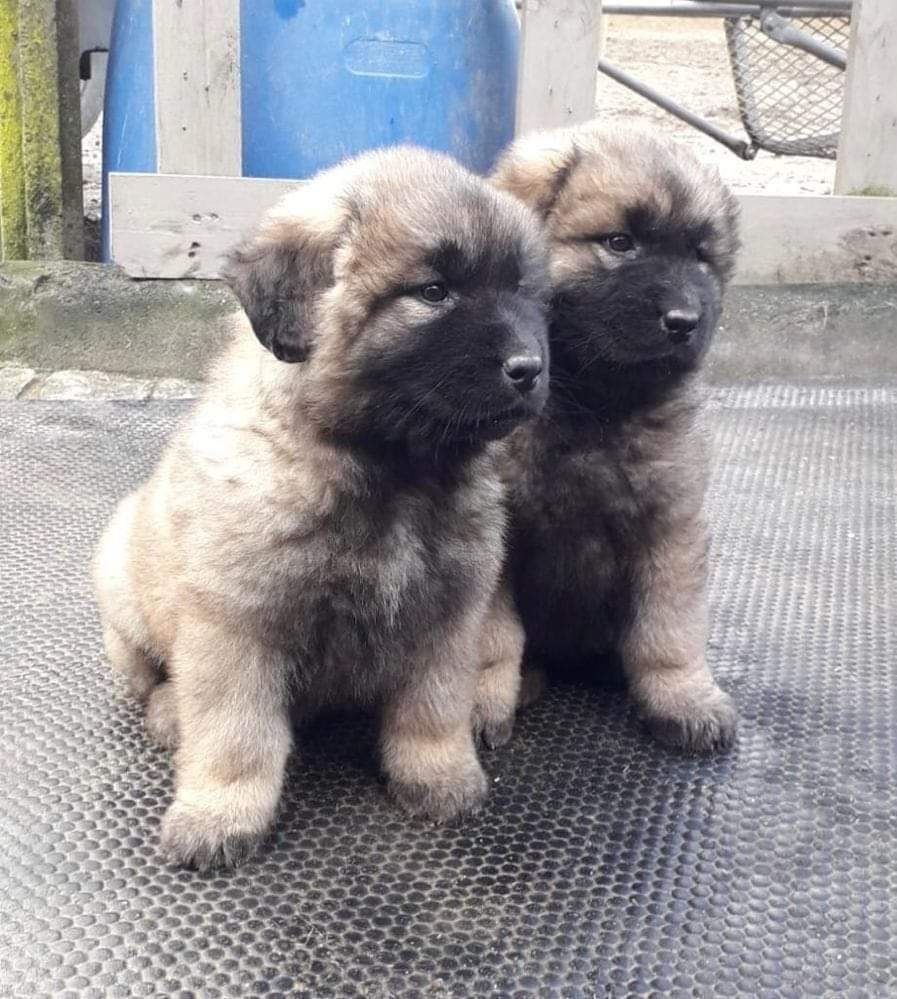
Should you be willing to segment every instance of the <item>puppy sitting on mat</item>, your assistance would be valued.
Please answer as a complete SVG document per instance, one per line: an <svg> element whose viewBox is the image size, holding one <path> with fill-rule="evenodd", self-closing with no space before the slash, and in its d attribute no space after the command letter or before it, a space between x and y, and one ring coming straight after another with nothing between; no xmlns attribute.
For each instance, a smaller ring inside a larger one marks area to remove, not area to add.
<svg viewBox="0 0 897 999"><path fill-rule="evenodd" d="M721 294L732 273L737 246L737 203L715 174L681 147L639 132L589 125L535 135L519 141L501 159L492 178L498 187L519 197L543 218L548 236L553 297L550 331L552 357L551 398L539 419L515 432L509 440L507 469L512 519L508 577L526 632L527 662L589 659L607 651L618 653L633 696L657 737L678 747L704 751L729 746L736 732L736 713L730 698L716 685L707 666L705 586L707 539L703 510L708 464L701 412L700 368L720 315Z"/></svg>
<svg viewBox="0 0 897 999"><path fill-rule="evenodd" d="M160 743L176 749L176 795L163 820L162 844L172 859L202 868L238 863L254 850L273 823L292 741L290 724L330 704L378 705L382 710L382 759L392 793L408 811L442 821L477 807L488 787L472 739L477 643L502 564L505 514L491 443L542 408L547 393L546 270L539 226L527 208L442 156L407 147L367 154L315 177L269 212L256 235L232 253L225 272L244 309L232 346L217 364L201 401L169 445L151 479L121 503L102 539L94 566L108 658L146 705L148 729ZM496 628L487 629L495 658Z"/></svg>

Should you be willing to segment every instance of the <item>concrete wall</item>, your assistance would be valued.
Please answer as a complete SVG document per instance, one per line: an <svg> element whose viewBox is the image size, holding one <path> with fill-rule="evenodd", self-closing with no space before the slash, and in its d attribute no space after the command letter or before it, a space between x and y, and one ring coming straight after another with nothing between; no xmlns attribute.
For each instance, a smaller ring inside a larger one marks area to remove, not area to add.
<svg viewBox="0 0 897 999"><path fill-rule="evenodd" d="M221 319L238 306L227 286L215 281L133 281L114 267L60 261L56 263L11 263L0 265L0 365L16 363L43 370L73 369L96 370L146 377L201 378L208 357L216 352L224 336ZM887 380L897 376L897 284L813 285L797 286L732 287L710 363L711 378L719 382L774 379Z"/></svg>

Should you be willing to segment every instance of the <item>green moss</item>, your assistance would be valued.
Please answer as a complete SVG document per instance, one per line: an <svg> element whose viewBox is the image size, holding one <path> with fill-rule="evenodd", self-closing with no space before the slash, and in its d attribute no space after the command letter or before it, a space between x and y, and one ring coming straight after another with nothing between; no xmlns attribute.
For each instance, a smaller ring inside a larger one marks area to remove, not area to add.
<svg viewBox="0 0 897 999"><path fill-rule="evenodd" d="M63 181L60 148L60 82L57 43L56 0L0 0L0 247L3 259L54 258L63 256Z"/></svg>
<svg viewBox="0 0 897 999"><path fill-rule="evenodd" d="M28 254L30 258L49 258L62 256L62 181L59 136L58 71L56 45L55 0L27 0L19 3L19 73L21 84L23 161L28 234Z"/></svg>
<svg viewBox="0 0 897 999"><path fill-rule="evenodd" d="M897 197L897 190L884 185L876 185L872 184L861 188L853 189L848 192L850 196L885 197Z"/></svg>
<svg viewBox="0 0 897 999"><path fill-rule="evenodd" d="M27 234L24 177L22 156L21 104L17 65L17 0L0 0L0 259L21 259L27 255Z"/></svg>

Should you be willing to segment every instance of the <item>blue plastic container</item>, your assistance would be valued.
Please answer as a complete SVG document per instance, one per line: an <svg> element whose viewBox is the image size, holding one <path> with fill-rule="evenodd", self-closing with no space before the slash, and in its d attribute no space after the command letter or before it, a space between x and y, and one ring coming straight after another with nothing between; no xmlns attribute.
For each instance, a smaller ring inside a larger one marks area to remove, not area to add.
<svg viewBox="0 0 897 999"><path fill-rule="evenodd" d="M269 3L244 1L241 10L241 52L244 174L252 176L305 176L363 149L406 141L449 152L473 170L487 171L513 134L519 32L513 0L276 0Z"/></svg>
<svg viewBox="0 0 897 999"><path fill-rule="evenodd" d="M241 0L242 163L244 176L303 178L367 148L407 141L446 152L473 170L486 172L513 135L517 79L518 25L513 0ZM109 170L156 172L152 50L152 0L118 0L107 72L103 146L104 179ZM104 211L104 250L108 247Z"/></svg>
<svg viewBox="0 0 897 999"><path fill-rule="evenodd" d="M155 124L152 17L152 0L117 0L108 55L103 117L101 259L109 261L108 173L112 171L153 173L157 170Z"/></svg>

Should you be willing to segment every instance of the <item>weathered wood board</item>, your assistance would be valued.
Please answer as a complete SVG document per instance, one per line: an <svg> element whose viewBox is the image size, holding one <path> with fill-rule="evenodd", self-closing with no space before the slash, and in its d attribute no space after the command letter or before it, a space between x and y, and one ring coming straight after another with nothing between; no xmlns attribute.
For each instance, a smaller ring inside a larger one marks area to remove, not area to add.
<svg viewBox="0 0 897 999"><path fill-rule="evenodd" d="M597 69L601 44L601 0L523 0L521 12L521 49L519 66L516 133L520 134L534 130L576 124L594 116Z"/></svg>
<svg viewBox="0 0 897 999"><path fill-rule="evenodd" d="M155 118L159 171L163 173L240 176L242 163L241 118L239 0L153 0L153 25L155 78Z"/></svg>
<svg viewBox="0 0 897 999"><path fill-rule="evenodd" d="M266 209L299 181L120 173L110 175L112 259L134 277L191 278L217 278L221 255L254 225ZM744 284L825 283L897 280L897 199L891 198L741 195L743 243L737 282Z"/></svg>
<svg viewBox="0 0 897 999"><path fill-rule="evenodd" d="M835 189L839 194L885 194L897 196L897 3L893 0L854 0L848 67L846 76L841 135L838 152Z"/></svg>
<svg viewBox="0 0 897 999"><path fill-rule="evenodd" d="M266 209L298 182L249 178L112 173L109 182L111 259L133 277L190 278L214 278L218 276L221 255L255 224Z"/></svg>

